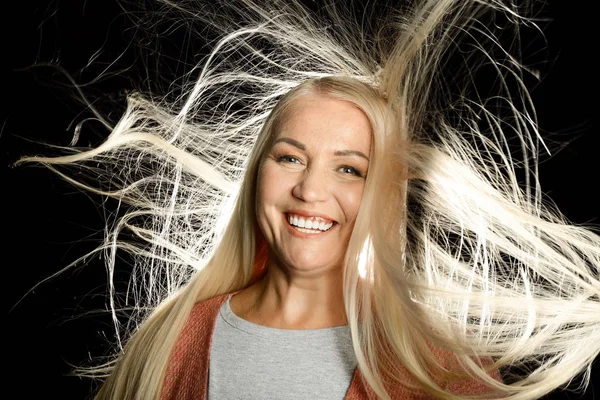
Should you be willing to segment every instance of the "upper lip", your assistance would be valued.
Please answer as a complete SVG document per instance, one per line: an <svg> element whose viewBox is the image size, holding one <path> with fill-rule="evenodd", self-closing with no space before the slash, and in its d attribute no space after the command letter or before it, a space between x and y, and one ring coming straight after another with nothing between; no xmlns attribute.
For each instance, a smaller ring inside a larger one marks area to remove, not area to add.
<svg viewBox="0 0 600 400"><path fill-rule="evenodd" d="M285 213L287 214L291 214L301 216L307 218L318 218L326 220L330 222L336 223L337 221L328 216L327 215L315 212L303 210L290 210Z"/></svg>

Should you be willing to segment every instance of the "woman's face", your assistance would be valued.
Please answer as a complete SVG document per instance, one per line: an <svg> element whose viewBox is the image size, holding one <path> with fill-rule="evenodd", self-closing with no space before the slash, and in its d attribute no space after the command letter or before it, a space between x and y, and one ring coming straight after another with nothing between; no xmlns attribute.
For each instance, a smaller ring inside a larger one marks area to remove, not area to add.
<svg viewBox="0 0 600 400"><path fill-rule="evenodd" d="M306 95L293 101L286 114L259 168L257 181L256 210L258 223L269 245L270 263L275 262L281 268L303 271L324 271L341 267L358 211L368 170L371 141L371 129L367 117L355 106L348 102L315 95Z"/></svg>

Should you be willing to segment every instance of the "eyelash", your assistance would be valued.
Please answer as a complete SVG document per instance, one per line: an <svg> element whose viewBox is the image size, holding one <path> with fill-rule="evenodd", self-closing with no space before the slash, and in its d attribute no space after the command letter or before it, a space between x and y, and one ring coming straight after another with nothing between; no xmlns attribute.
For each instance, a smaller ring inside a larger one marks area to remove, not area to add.
<svg viewBox="0 0 600 400"><path fill-rule="evenodd" d="M276 160L279 163L284 162L299 163L301 164L300 160L296 157L289 155L283 155L277 157ZM296 161L291 161L294 160Z"/></svg>
<svg viewBox="0 0 600 400"><path fill-rule="evenodd" d="M275 158L278 163L285 163L283 162L291 163L295 163L302 164L302 163L299 158L289 155L282 155ZM349 166L345 165L347 166L342 166L338 168L338 171L343 170L351 170L348 172L344 172L344 173L353 175L354 176L363 178L364 176L360 171L353 167Z"/></svg>
<svg viewBox="0 0 600 400"><path fill-rule="evenodd" d="M339 170L343 170L347 169L352 171L349 173L355 176L360 177L361 177L362 179L363 175L360 171L353 167L349 166L343 166L338 169Z"/></svg>

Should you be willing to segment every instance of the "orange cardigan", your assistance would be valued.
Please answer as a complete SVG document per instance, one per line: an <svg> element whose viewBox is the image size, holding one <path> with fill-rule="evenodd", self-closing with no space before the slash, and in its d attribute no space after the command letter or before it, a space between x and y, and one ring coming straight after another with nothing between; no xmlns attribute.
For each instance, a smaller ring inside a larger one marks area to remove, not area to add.
<svg viewBox="0 0 600 400"><path fill-rule="evenodd" d="M209 367L209 357L213 330L220 309L230 294L226 294L199 303L195 305L176 343L168 365L161 394L161 400L198 400L207 399ZM492 390L477 380L462 380L443 385L445 389L460 395L480 395ZM363 380L358 367L357 366L344 400L359 400L375 398L373 393ZM432 395L409 388L397 388L390 394L393 399L416 400L432 399ZM406 370L405 381L410 382L416 382ZM444 355L440 350L440 358L448 360L449 354ZM496 379L501 380L497 372L492 375Z"/></svg>

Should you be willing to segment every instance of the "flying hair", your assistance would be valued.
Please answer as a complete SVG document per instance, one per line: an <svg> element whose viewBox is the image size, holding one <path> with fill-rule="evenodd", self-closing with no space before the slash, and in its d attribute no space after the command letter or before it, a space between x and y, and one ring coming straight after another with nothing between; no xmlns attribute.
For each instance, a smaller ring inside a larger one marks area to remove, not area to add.
<svg viewBox="0 0 600 400"><path fill-rule="evenodd" d="M547 152L525 81L535 73L520 62L519 29L536 30L535 3L515 4L498 0L423 0L356 10L342 2L328 2L316 13L298 0L259 2L245 0L198 3L155 0L156 7L139 18L139 27L150 29L158 18L175 21L208 41L212 50L186 75L179 94L167 93L161 99L138 92L129 94L125 111L114 127L98 114L110 132L105 141L93 149L69 147L58 157L24 157L20 162L40 162L81 189L118 199L127 212L108 222L103 243L93 252L106 258L110 289L109 306L119 340L113 359L76 371L79 375L105 379L96 399L159 399L172 348L195 303L247 287L264 273L268 248L255 223L256 170L290 104L301 96L319 95L353 103L369 118L372 134L372 152L363 198L345 258L344 300L358 366L375 399L389 399L390 388L403 384L397 371L404 366L426 393L441 399L465 399L440 383L473 376L489 386L495 398L520 400L537 399L583 373L583 387L588 383L591 364L600 351L600 236L588 227L573 225L543 197L536 172L540 153ZM134 259L129 297L136 311L125 322L117 316L121 305L112 279L122 250ZM434 348L452 354L458 369L441 363ZM94 181L76 178L72 170L85 171ZM499 369L504 373L504 383L493 378L489 372Z"/></svg>

